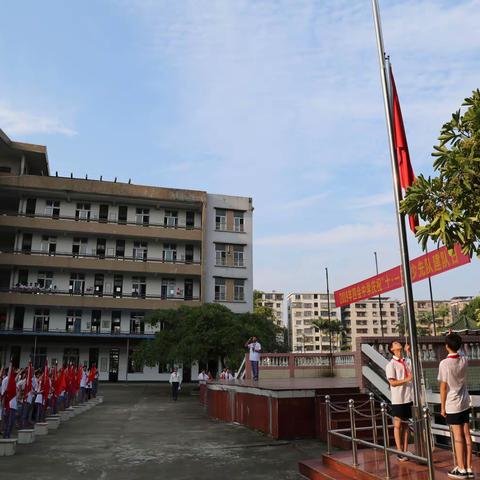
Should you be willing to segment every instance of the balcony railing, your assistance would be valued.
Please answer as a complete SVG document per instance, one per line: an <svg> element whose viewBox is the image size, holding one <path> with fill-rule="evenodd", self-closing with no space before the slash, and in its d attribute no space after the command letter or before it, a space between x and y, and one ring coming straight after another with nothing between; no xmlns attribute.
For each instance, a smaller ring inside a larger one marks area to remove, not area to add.
<svg viewBox="0 0 480 480"><path fill-rule="evenodd" d="M61 252L51 252L43 250L19 249L2 249L0 253L28 255L54 257L81 258L103 259L121 262L149 262L171 264L179 264L200 265L202 262L187 259L182 255L174 259L173 258L169 259L154 257L149 257L148 254L140 256L138 255L129 256L123 255L116 255L108 253L99 253L96 250L91 253L83 252L85 253Z"/></svg>
<svg viewBox="0 0 480 480"><path fill-rule="evenodd" d="M97 328L85 329L68 329L50 328L46 329L42 328L21 328L21 329L10 327L0 328L0 335L33 335L72 336L86 336L109 337L137 336L148 338L155 335L155 331L145 331L128 329L118 330L110 330Z"/></svg>
<svg viewBox="0 0 480 480"><path fill-rule="evenodd" d="M150 227L173 230L183 229L184 230L201 230L203 227L195 226L188 226L185 224L180 224L164 220L164 223L143 222L120 220L117 218L100 218L92 213L89 217L82 218L74 216L43 214L36 213L32 214L19 213L10 211L0 211L0 215L20 217L37 218L59 220L65 220L78 222L95 223L115 224L120 225L129 225L146 228Z"/></svg>

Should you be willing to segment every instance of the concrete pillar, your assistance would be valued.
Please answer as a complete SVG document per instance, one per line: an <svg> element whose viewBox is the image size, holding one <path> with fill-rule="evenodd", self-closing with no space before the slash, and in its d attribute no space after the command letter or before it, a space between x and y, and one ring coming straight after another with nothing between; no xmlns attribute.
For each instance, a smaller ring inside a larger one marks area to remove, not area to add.
<svg viewBox="0 0 480 480"><path fill-rule="evenodd" d="M18 433L18 444L30 444L34 442L35 438L35 430L33 429L24 429L22 430L18 430L17 435Z"/></svg>
<svg viewBox="0 0 480 480"><path fill-rule="evenodd" d="M15 454L16 449L17 439L0 439L0 456L11 456Z"/></svg>
<svg viewBox="0 0 480 480"><path fill-rule="evenodd" d="M50 416L46 418L46 422L48 426L48 430L54 430L58 429L60 422L60 420L59 416Z"/></svg>
<svg viewBox="0 0 480 480"><path fill-rule="evenodd" d="M35 436L40 436L47 435L48 433L48 424L43 422L39 423L36 423L34 428L35 434Z"/></svg>

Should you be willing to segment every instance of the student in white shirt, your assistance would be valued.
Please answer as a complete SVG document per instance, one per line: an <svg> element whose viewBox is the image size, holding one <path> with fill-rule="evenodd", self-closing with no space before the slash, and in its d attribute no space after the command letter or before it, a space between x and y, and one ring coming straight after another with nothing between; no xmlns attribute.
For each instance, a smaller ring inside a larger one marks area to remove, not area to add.
<svg viewBox="0 0 480 480"><path fill-rule="evenodd" d="M199 383L204 383L209 380L208 374L204 371L206 370L202 370L199 374L198 377Z"/></svg>
<svg viewBox="0 0 480 480"><path fill-rule="evenodd" d="M259 374L259 362L260 358L261 346L256 336L253 336L246 342L245 347L249 349L249 359L251 364L253 380L258 382Z"/></svg>
<svg viewBox="0 0 480 480"><path fill-rule="evenodd" d="M229 381L234 380L234 377L231 372L230 369L227 368L225 374L225 379Z"/></svg>
<svg viewBox="0 0 480 480"><path fill-rule="evenodd" d="M169 381L170 385L171 383L172 391L172 397L174 401L177 401L178 396L178 392L180 388L181 383L181 379L178 373L177 368L174 368L172 372Z"/></svg>
<svg viewBox="0 0 480 480"><path fill-rule="evenodd" d="M88 366L84 365L82 375L80 382L80 403L82 403L86 401L87 391L89 379L88 381L88 374L87 367Z"/></svg>
<svg viewBox="0 0 480 480"><path fill-rule="evenodd" d="M440 385L441 415L445 417L447 422L451 427L454 438L450 440L455 442L455 448L456 466L447 475L451 478L474 478L472 467L472 444L469 424L470 408L470 397L467 389L466 380L467 360L464 354L459 352L462 345L462 338L457 333L449 333L446 337L445 346L448 353L447 357L439 363L438 381Z"/></svg>
<svg viewBox="0 0 480 480"><path fill-rule="evenodd" d="M412 391L412 376L410 364L403 356L403 348L401 343L397 341L393 341L389 346L389 351L394 355L386 367L386 376L390 385L392 408L392 414L394 417L394 435L397 451L408 451L408 425L405 421L411 418L412 402L413 398ZM406 461L409 459L401 454L396 457L400 461ZM405 348L407 355L411 353L407 344Z"/></svg>

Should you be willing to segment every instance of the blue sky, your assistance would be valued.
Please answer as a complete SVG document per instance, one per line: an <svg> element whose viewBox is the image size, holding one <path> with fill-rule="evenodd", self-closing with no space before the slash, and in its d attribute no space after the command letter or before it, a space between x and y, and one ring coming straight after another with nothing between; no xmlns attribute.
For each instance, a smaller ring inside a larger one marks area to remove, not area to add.
<svg viewBox="0 0 480 480"><path fill-rule="evenodd" d="M0 127L13 139L48 145L51 168L63 175L99 177L172 187L199 189L211 192L250 196L254 198L254 287L289 291L324 290L324 267L329 266L332 290L374 274L373 251L377 250L382 271L399 263L388 152L370 0L236 0L130 0L101 0L94 2L3 0L0 21ZM441 126L479 83L480 52L480 0L382 0L381 7L386 48L392 59L415 172L431 174L431 151ZM471 264L433 279L435 298L479 294L480 262L475 258ZM414 288L417 299L428 296L425 281ZM422 253L412 239L411 257Z"/></svg>

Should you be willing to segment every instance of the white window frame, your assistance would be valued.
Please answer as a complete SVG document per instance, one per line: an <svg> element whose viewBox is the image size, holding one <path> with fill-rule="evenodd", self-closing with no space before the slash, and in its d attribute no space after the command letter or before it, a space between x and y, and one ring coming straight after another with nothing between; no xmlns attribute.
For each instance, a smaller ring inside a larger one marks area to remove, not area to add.
<svg viewBox="0 0 480 480"><path fill-rule="evenodd" d="M165 212L164 223L166 227L177 227L178 225L178 211L170 210L166 210Z"/></svg>
<svg viewBox="0 0 480 480"><path fill-rule="evenodd" d="M244 232L245 230L244 212L234 212L234 231L237 232Z"/></svg>
<svg viewBox="0 0 480 480"><path fill-rule="evenodd" d="M244 255L244 251L243 246L234 246L233 249L234 259L234 263L233 263L235 267L242 267L245 265L244 260L245 260Z"/></svg>
<svg viewBox="0 0 480 480"><path fill-rule="evenodd" d="M215 229L218 231L226 231L227 229L227 217L226 210L222 209L216 209L215 214ZM224 214L220 214L219 212L224 212Z"/></svg>
<svg viewBox="0 0 480 480"><path fill-rule="evenodd" d="M216 266L226 266L227 264L227 249L226 245L222 244L216 244L215 246L216 260Z"/></svg>
<svg viewBox="0 0 480 480"><path fill-rule="evenodd" d="M222 302L226 301L226 284L225 279L217 278L215 278L215 300L218 301Z"/></svg>
<svg viewBox="0 0 480 480"><path fill-rule="evenodd" d="M80 202L76 204L76 215L78 211L78 219L81 220L86 220L86 221L90 220L91 216L91 204L86 202Z"/></svg>
<svg viewBox="0 0 480 480"><path fill-rule="evenodd" d="M241 280L237 279L238 280L234 280L234 301L242 302L245 301L245 280Z"/></svg>
<svg viewBox="0 0 480 480"><path fill-rule="evenodd" d="M163 261L168 262L176 262L177 258L177 245L173 243L164 243L163 248L162 257L163 255Z"/></svg>
<svg viewBox="0 0 480 480"><path fill-rule="evenodd" d="M37 280L37 282L40 288L47 289L51 289L53 286L53 272L51 271L38 271Z"/></svg>

